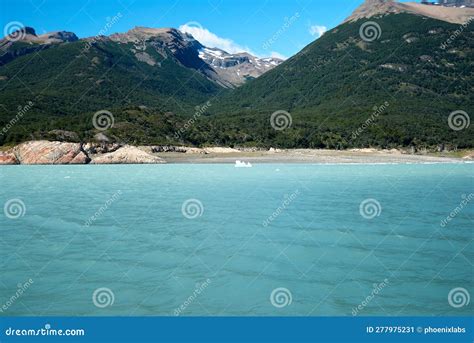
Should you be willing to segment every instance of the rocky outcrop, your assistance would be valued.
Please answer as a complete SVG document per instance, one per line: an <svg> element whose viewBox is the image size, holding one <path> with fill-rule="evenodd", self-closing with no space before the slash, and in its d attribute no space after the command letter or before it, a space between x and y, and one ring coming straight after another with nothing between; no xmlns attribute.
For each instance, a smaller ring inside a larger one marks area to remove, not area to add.
<svg viewBox="0 0 474 343"><path fill-rule="evenodd" d="M151 146L150 148L153 153L171 152L182 153L186 153L188 148L187 147L175 146L168 145L164 145L162 146Z"/></svg>
<svg viewBox="0 0 474 343"><path fill-rule="evenodd" d="M80 143L69 143L54 141L29 141L21 144L5 152L0 152L0 165L21 164L86 164L90 163L99 164L153 164L166 163L164 160L151 154L137 147L129 146L122 146L118 144L108 144L88 143L84 145Z"/></svg>
<svg viewBox="0 0 474 343"><path fill-rule="evenodd" d="M54 141L55 142L43 141L29 141L21 144L12 149L12 153L15 155L20 164L87 164L90 160L87 155L83 152L81 143L66 143Z"/></svg>
<svg viewBox="0 0 474 343"><path fill-rule="evenodd" d="M92 155L109 153L117 151L121 146L120 144L114 143L109 144L105 143L88 143L83 146L83 150L90 156Z"/></svg>
<svg viewBox="0 0 474 343"><path fill-rule="evenodd" d="M0 165L12 165L19 164L19 162L14 154L9 152L0 152Z"/></svg>
<svg viewBox="0 0 474 343"><path fill-rule="evenodd" d="M165 163L164 160L156 156L154 156L136 147L130 146L124 146L113 152L104 154L98 155L92 158L92 164L154 164Z"/></svg>

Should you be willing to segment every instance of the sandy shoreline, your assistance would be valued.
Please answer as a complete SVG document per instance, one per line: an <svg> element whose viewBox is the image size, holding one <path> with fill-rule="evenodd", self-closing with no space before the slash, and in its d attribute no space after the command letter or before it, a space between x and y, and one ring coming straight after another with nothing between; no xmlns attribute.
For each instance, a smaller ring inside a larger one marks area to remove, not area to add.
<svg viewBox="0 0 474 343"><path fill-rule="evenodd" d="M0 151L0 165L17 164L27 165L32 164L57 165L66 164L155 164L168 163L197 164L226 163L235 164L237 160L253 163L300 163L333 164L418 163L462 163L474 160L474 151L468 151L432 154L427 153L413 154L396 149L388 150L364 149L340 150L298 149L272 149L266 150L254 148L247 148L237 149L226 147L212 147L202 148L179 146L135 146L114 144L84 143L70 143L54 141L29 141L4 151Z"/></svg>
<svg viewBox="0 0 474 343"><path fill-rule="evenodd" d="M382 151L346 151L324 150L295 149L297 150L284 150L276 152L263 151L249 152L214 153L202 154L174 153L167 152L154 154L168 163L177 164L201 164L230 163L234 164L236 160L239 160L252 163L291 163L342 164L403 163L461 163L471 161L467 159L451 157L442 157L426 155L416 155L397 153Z"/></svg>

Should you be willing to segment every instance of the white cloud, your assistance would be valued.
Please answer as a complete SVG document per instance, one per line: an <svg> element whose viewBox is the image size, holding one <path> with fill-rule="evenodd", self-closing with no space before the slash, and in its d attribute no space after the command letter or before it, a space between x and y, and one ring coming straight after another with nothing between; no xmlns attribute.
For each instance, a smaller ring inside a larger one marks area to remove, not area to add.
<svg viewBox="0 0 474 343"><path fill-rule="evenodd" d="M208 30L197 23L186 23L188 24L181 25L178 29L182 32L191 34L192 36L202 44L207 47L214 48L218 48L232 54L242 52L249 52L250 54L250 49L246 47L242 47L230 39L220 37L213 33Z"/></svg>
<svg viewBox="0 0 474 343"><path fill-rule="evenodd" d="M326 26L316 25L311 25L309 29L309 33L317 38L319 38L328 30Z"/></svg>
<svg viewBox="0 0 474 343"><path fill-rule="evenodd" d="M287 58L287 57L277 52L273 51L270 53L270 57L274 58L278 58L284 60L288 59Z"/></svg>

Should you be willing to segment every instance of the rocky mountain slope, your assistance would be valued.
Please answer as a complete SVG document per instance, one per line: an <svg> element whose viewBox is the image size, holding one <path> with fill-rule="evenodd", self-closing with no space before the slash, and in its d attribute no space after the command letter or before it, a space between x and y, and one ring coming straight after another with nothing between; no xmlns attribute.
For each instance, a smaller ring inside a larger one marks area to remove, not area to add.
<svg viewBox="0 0 474 343"><path fill-rule="evenodd" d="M452 23L462 24L464 23L474 16L474 8L468 7L456 7L438 6L413 2L405 2L403 3L392 0L366 0L351 16L346 19L346 21L356 21L360 19L365 19L383 15L405 13L413 14L436 19ZM466 6L462 1L458 4ZM466 4L469 6L474 6L469 3Z"/></svg>
<svg viewBox="0 0 474 343"><path fill-rule="evenodd" d="M103 36L86 38L80 41L92 44L98 41L104 42L115 43L128 49L134 54L139 61L154 66L160 66L160 62L145 50L150 49L157 51L163 58L168 58L168 53L184 66L200 72L209 79L226 88L233 88L242 84L251 79L256 78L284 61L277 58L259 58L247 53L230 54L220 49L205 47L189 34L172 28L156 28L136 27L127 32L113 34L108 37ZM79 41L78 37L73 32L59 31L38 35L33 28L26 27L12 34L13 38L5 38L0 41L0 67L18 57L43 50L48 47L62 43Z"/></svg>
<svg viewBox="0 0 474 343"><path fill-rule="evenodd" d="M209 65L211 66L218 76L217 80L228 87L234 87L244 84L246 81L257 78L266 72L281 64L283 60L276 58L259 58L247 53L230 54L220 49L214 48L208 48L204 47L199 50L199 57Z"/></svg>
<svg viewBox="0 0 474 343"><path fill-rule="evenodd" d="M473 21L462 26L420 15L394 11L400 6L391 2L369 0L353 13L352 19L329 31L289 60L255 80L222 97L212 110L218 124L240 128L226 133L232 137L244 137L247 142L260 141L284 147L343 148L358 146L378 146L382 147L415 146L465 147L474 145L473 127L468 125L462 130L451 130L448 120L450 114L456 111L470 112L474 107L474 38ZM270 125L271 114L277 111L286 127L280 132L276 132ZM368 24L370 31L363 30ZM470 11L466 8L458 10Z"/></svg>
<svg viewBox="0 0 474 343"><path fill-rule="evenodd" d="M39 35L37 35L34 29L30 27L26 27L13 33L14 37L6 37L0 40L0 67L18 57L43 50L55 45L68 42L74 42L78 40L78 38L74 33L65 31L57 31Z"/></svg>
<svg viewBox="0 0 474 343"><path fill-rule="evenodd" d="M220 49L205 47L190 35L171 28L163 29L156 29L137 27L123 34L115 34L110 36L111 40L123 44L130 43L134 44L137 55L143 55L142 58L153 63L143 50L150 46L159 51L164 56L166 56L166 49L172 52L173 56L182 64L187 67L198 71L210 79L225 87L232 88L240 85L251 79L258 77L267 71L282 63L282 59L272 58L258 58L247 53L230 54Z"/></svg>

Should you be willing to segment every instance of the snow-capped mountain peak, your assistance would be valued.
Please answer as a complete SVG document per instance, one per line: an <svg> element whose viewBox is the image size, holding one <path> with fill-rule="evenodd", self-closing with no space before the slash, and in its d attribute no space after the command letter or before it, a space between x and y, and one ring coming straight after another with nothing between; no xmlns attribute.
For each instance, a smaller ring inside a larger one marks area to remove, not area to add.
<svg viewBox="0 0 474 343"><path fill-rule="evenodd" d="M283 62L281 59L268 57L264 58L259 58L246 52L231 54L217 48L211 48L205 47L199 50L199 57L214 69L214 70L219 76L221 80L233 86L237 86L249 79L256 78Z"/></svg>

